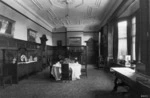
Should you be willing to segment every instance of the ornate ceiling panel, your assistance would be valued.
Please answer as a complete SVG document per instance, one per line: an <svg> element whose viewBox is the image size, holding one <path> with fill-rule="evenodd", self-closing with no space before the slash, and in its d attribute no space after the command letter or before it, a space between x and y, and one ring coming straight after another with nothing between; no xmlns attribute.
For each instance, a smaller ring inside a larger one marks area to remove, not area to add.
<svg viewBox="0 0 150 98"><path fill-rule="evenodd" d="M52 26L54 27L52 28L61 27L61 26L63 27L65 26L66 28L71 27L73 28L75 26L80 27L84 27L88 28L89 27L91 28L96 25L100 27L103 21L108 19L111 13L109 13L113 11L118 7L114 7L117 5L117 6L124 0L10 0L19 2L26 7L34 12L42 18Z"/></svg>

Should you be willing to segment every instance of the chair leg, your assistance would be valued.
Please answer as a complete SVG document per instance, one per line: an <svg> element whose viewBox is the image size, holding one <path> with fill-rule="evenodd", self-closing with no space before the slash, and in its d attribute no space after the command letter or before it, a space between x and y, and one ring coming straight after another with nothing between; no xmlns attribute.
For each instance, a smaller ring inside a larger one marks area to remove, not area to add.
<svg viewBox="0 0 150 98"><path fill-rule="evenodd" d="M10 80L10 85L12 85L12 76Z"/></svg>

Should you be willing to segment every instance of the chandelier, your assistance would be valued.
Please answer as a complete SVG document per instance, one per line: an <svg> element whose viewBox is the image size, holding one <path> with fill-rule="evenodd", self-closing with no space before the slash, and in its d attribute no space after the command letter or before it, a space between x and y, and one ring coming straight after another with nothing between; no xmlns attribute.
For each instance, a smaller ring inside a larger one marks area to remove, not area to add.
<svg viewBox="0 0 150 98"><path fill-rule="evenodd" d="M74 0L56 0L61 4L66 5L66 14L64 18L68 18L69 16L69 5L74 3Z"/></svg>
<svg viewBox="0 0 150 98"><path fill-rule="evenodd" d="M75 1L73 0L57 0L59 3L69 5L67 4L71 4Z"/></svg>

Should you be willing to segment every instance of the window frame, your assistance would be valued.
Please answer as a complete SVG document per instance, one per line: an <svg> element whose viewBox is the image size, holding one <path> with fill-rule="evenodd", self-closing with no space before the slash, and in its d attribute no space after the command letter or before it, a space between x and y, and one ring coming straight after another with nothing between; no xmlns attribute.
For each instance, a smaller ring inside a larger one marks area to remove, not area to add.
<svg viewBox="0 0 150 98"><path fill-rule="evenodd" d="M137 35L136 29L137 25L136 22L137 24L136 20L136 16L133 16L130 18L131 22L131 37L130 35L131 39L131 60L136 60L137 59L136 56L136 33ZM135 28L135 34L134 36L132 30L133 32L133 25L132 21L135 17L135 24L134 22L135 26L134 30ZM135 46L135 48L134 52L135 56L136 57L133 57L133 38L135 38L134 46L135 44L134 48ZM134 58L135 58L136 59L132 59Z"/></svg>
<svg viewBox="0 0 150 98"><path fill-rule="evenodd" d="M126 50L126 56L128 53L128 33L127 35L128 31L128 19L122 19L119 21L117 21L117 25L118 33L118 54L117 59L120 60L124 60L125 58L121 56L120 58L119 55L119 41L121 38L121 40L125 39L126 41L126 47L127 45ZM126 21L127 25L126 23L126 37L123 37L119 38L119 28L118 23L120 22L124 22L122 21Z"/></svg>

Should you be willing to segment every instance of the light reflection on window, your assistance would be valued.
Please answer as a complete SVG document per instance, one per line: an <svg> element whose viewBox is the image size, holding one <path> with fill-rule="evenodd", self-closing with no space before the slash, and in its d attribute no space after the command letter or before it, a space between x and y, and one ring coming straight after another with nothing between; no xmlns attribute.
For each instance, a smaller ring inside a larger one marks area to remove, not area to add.
<svg viewBox="0 0 150 98"><path fill-rule="evenodd" d="M124 59L124 56L127 55L127 21L122 21L118 23L118 59Z"/></svg>
<svg viewBox="0 0 150 98"><path fill-rule="evenodd" d="M5 33L7 29L8 25L8 21L4 20L1 19L0 22L1 24L0 33Z"/></svg>
<svg viewBox="0 0 150 98"><path fill-rule="evenodd" d="M131 34L132 38L132 60L136 60L136 48L135 50L136 44L136 17L133 17L132 20L132 31L131 32L132 36Z"/></svg>

